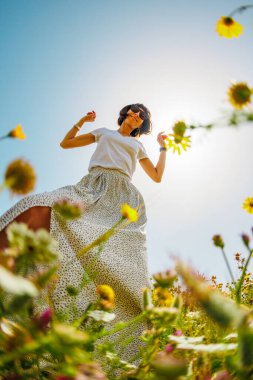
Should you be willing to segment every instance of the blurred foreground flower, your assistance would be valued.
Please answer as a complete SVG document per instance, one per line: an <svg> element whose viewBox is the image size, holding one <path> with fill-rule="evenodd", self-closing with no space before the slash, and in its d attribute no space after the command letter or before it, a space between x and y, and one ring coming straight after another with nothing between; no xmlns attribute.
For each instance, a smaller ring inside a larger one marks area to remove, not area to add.
<svg viewBox="0 0 253 380"><path fill-rule="evenodd" d="M168 379L175 380L184 375L186 375L188 368L188 364L186 360L182 358L177 358L170 354L163 352L159 352L155 358L151 361L151 365L155 374L155 379L159 380L160 379Z"/></svg>
<svg viewBox="0 0 253 380"><path fill-rule="evenodd" d="M58 257L60 253L58 250L59 243L51 236L49 232L42 228L37 230L38 231L33 231L28 228L26 223L18 222L14 221L7 227L6 231L9 244L11 248L17 248L19 256L26 255L28 256L30 262L34 261L38 263L50 263Z"/></svg>
<svg viewBox="0 0 253 380"><path fill-rule="evenodd" d="M105 299L111 302L114 302L115 300L115 295L114 291L112 287L108 285L98 285L96 289L97 294L101 296L101 298Z"/></svg>
<svg viewBox="0 0 253 380"><path fill-rule="evenodd" d="M228 17L224 16L220 18L216 24L216 31L221 37L230 38L237 37L243 33L243 26L237 22L231 17Z"/></svg>
<svg viewBox="0 0 253 380"><path fill-rule="evenodd" d="M181 154L181 148L186 151L187 149L190 145L190 136L184 136L185 132L187 128L186 124L182 121L179 121L174 124L173 128L172 128L174 133L168 134L167 138L164 141L166 145L167 149L173 148L173 153L178 152L178 154Z"/></svg>
<svg viewBox="0 0 253 380"><path fill-rule="evenodd" d="M21 125L19 123L17 126L6 135L0 138L0 140L6 138L10 137L13 138L17 138L22 140L26 138L26 135L25 135Z"/></svg>
<svg viewBox="0 0 253 380"><path fill-rule="evenodd" d="M92 310L87 312L88 315L97 321L109 322L115 319L116 315L113 313L106 312L101 310L96 310L92 311Z"/></svg>
<svg viewBox="0 0 253 380"><path fill-rule="evenodd" d="M21 195L25 195L33 190L35 186L36 180L36 175L34 170L30 163L21 158L13 161L7 166L4 177L4 182L3 187L9 188L12 194Z"/></svg>
<svg viewBox="0 0 253 380"><path fill-rule="evenodd" d="M234 108L240 109L250 104L251 100L252 91L253 91L245 82L241 82L237 83L233 83L228 90L229 103L230 102Z"/></svg>
<svg viewBox="0 0 253 380"><path fill-rule="evenodd" d="M19 123L13 130L9 132L8 137L18 138L22 140L26 138L26 135L25 135L21 125Z"/></svg>
<svg viewBox="0 0 253 380"><path fill-rule="evenodd" d="M61 375L57 375L57 377L53 377L57 380L107 380L107 378L101 367L98 363L92 362L91 363L87 363L79 365L77 368L77 372L75 376Z"/></svg>
<svg viewBox="0 0 253 380"><path fill-rule="evenodd" d="M30 281L20 276L15 275L2 266L0 266L0 288L9 293L17 295L25 295L25 294L31 297L36 297L39 293L35 285Z"/></svg>
<svg viewBox="0 0 253 380"><path fill-rule="evenodd" d="M177 279L177 273L173 270L167 270L163 272L159 272L155 274L153 274L153 277L156 282L154 285L155 287L157 286L167 288L167 287L171 287L176 279Z"/></svg>
<svg viewBox="0 0 253 380"><path fill-rule="evenodd" d="M170 290L160 287L156 287L153 292L152 295L152 300L155 306L168 307L172 306L174 299L173 295L168 291Z"/></svg>
<svg viewBox="0 0 253 380"><path fill-rule="evenodd" d="M121 206L121 214L122 214L124 218L126 218L132 222L136 222L138 219L138 212L127 204L126 203Z"/></svg>
<svg viewBox="0 0 253 380"><path fill-rule="evenodd" d="M66 198L63 198L53 204L53 208L63 219L68 220L72 220L78 218L83 214L84 210L84 205L80 202L74 202L70 199Z"/></svg>
<svg viewBox="0 0 253 380"><path fill-rule="evenodd" d="M192 269L188 267L183 263L178 260L177 271L182 278L184 282L189 289L195 297L198 302L207 314L221 326L227 328L225 327L231 326L238 327L244 318L246 314L245 310L238 305L230 299L223 296L218 292L211 289L205 281L199 279Z"/></svg>
<svg viewBox="0 0 253 380"><path fill-rule="evenodd" d="M101 367L98 363L92 362L93 363L89 363L81 364L78 368L78 373L75 378L75 380L107 380L107 378Z"/></svg>
<svg viewBox="0 0 253 380"><path fill-rule="evenodd" d="M49 323L51 322L52 318L52 314L53 314L51 309L49 308L48 308L39 315L33 317L33 321L38 329L42 331L47 331L49 327Z"/></svg>
<svg viewBox="0 0 253 380"><path fill-rule="evenodd" d="M253 214L253 197L247 197L244 201L243 206L242 206L248 213Z"/></svg>
<svg viewBox="0 0 253 380"><path fill-rule="evenodd" d="M115 295L114 291L112 287L108 285L98 285L96 289L97 294L101 297L100 298L98 304L103 310L110 310L114 308L115 306Z"/></svg>

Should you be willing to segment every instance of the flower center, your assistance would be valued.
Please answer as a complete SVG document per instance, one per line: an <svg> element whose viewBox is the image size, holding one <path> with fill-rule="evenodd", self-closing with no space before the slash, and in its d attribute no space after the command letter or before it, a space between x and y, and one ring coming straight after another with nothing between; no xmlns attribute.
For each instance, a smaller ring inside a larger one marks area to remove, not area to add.
<svg viewBox="0 0 253 380"><path fill-rule="evenodd" d="M224 20L225 25L229 26L233 24L234 22L232 18L230 17L226 17Z"/></svg>

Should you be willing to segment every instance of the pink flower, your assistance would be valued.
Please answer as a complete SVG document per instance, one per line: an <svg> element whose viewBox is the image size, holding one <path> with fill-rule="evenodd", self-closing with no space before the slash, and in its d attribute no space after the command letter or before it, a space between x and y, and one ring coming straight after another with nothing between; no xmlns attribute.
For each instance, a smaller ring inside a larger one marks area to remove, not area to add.
<svg viewBox="0 0 253 380"><path fill-rule="evenodd" d="M173 335L178 336L182 336L183 334L181 330L176 330Z"/></svg>
<svg viewBox="0 0 253 380"><path fill-rule="evenodd" d="M48 329L50 321L52 320L52 314L53 314L51 309L49 308L48 308L38 316L37 315L34 319L35 323L40 330L45 331Z"/></svg>
<svg viewBox="0 0 253 380"><path fill-rule="evenodd" d="M165 350L165 352L170 353L174 350L174 348L171 344L167 344L169 345L166 345Z"/></svg>

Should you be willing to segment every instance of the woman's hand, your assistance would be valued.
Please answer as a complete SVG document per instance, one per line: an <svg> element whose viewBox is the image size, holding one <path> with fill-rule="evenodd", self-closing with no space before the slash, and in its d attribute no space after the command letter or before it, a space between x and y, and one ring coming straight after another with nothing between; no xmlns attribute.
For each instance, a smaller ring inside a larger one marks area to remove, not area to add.
<svg viewBox="0 0 253 380"><path fill-rule="evenodd" d="M88 112L81 120L84 122L94 122L96 117L96 114L94 110L92 112Z"/></svg>
<svg viewBox="0 0 253 380"><path fill-rule="evenodd" d="M167 137L167 135L163 134L165 131L161 131L163 132L158 133L157 138L157 140L160 146L162 147L166 147L166 145L164 141Z"/></svg>

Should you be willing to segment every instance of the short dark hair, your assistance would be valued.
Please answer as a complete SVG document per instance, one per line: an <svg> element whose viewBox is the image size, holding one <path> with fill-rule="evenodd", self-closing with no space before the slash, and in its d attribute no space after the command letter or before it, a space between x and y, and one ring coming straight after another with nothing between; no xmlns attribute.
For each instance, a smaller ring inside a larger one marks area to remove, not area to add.
<svg viewBox="0 0 253 380"><path fill-rule="evenodd" d="M135 103L136 106L138 106L144 110L144 111L147 115L147 119L143 121L140 127L135 129L131 132L131 136L135 137L136 135L149 134L152 132L152 127L151 114L148 108L143 105L144 104L139 103ZM120 110L118 121L118 125L120 126L127 116L127 112L128 112L131 106L132 105L127 105Z"/></svg>

